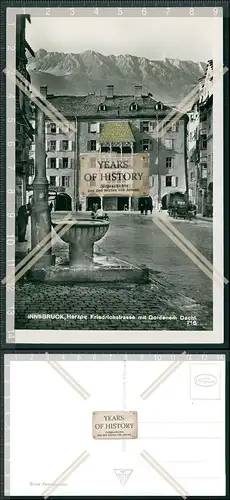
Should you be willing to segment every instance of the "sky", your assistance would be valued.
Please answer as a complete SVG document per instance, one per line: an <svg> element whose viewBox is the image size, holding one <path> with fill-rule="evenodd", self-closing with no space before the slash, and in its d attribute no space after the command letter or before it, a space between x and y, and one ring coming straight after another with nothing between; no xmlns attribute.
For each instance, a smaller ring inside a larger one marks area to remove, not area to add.
<svg viewBox="0 0 230 500"><path fill-rule="evenodd" d="M216 42L214 33L218 31L221 19L217 17L196 17L192 16L178 17L117 17L36 17L31 14L31 24L27 23L26 37L33 50L44 49L48 51L80 53L86 50L92 50L107 55L129 54L156 60L168 58L197 61L206 61L212 58L213 46Z"/></svg>

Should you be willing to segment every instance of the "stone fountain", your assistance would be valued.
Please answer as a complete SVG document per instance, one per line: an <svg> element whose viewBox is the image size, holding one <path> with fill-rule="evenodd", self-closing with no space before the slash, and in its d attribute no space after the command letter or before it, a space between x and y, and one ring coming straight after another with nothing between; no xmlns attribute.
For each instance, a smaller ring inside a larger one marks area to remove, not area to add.
<svg viewBox="0 0 230 500"><path fill-rule="evenodd" d="M32 281L38 281L63 284L71 283L98 282L145 282L149 280L147 268L138 268L122 262L119 258L103 257L94 257L94 243L102 239L106 234L110 226L110 222L103 220L94 220L85 214L80 212L72 213L70 220L64 220L66 213L60 212L50 213L48 202L48 182L46 176L45 118L44 111L36 105L35 124L36 135L35 162L35 179L33 185L33 204L31 221L32 247L36 254L36 261L29 271L27 275ZM44 239L50 243L51 225L64 242L69 243L69 262L55 263L56 255L52 244L44 245ZM47 97L47 87L40 87L40 91L43 96ZM63 231L57 231L57 225L63 226Z"/></svg>
<svg viewBox="0 0 230 500"><path fill-rule="evenodd" d="M81 268L85 267L87 268L93 265L94 252L93 251L94 243L104 237L109 228L110 222L102 220L96 220L84 218L79 218L81 219L69 220L63 223L60 219L51 223L54 229L61 224L63 224L63 229L67 229L65 233L60 236L62 240L69 244L69 266L72 267L80 266Z"/></svg>
<svg viewBox="0 0 230 500"><path fill-rule="evenodd" d="M70 220L64 220L64 213L59 213L55 212L52 217L52 226L57 235L66 243L69 245L69 255L68 260L59 257L59 261L54 265L41 267L31 274L30 278L34 281L41 281L49 283L66 284L112 282L117 283L139 283L148 282L149 278L148 268L143 267L137 268L131 264L125 263L118 258L97 255L94 251L94 244L105 236L109 229L110 225L110 221L92 219L86 214L72 213Z"/></svg>

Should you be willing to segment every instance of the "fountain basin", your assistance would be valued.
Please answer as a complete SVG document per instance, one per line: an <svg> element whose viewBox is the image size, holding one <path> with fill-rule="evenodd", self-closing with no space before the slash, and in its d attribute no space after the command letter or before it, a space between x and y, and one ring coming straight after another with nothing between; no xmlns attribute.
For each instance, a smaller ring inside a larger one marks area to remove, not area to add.
<svg viewBox="0 0 230 500"><path fill-rule="evenodd" d="M109 229L110 222L102 220L94 220L87 218L81 218L66 221L62 220L58 220L52 221L52 225L56 232L57 226L62 226L57 233L63 241L69 244L69 266L88 266L93 264L93 247L95 242L103 238Z"/></svg>

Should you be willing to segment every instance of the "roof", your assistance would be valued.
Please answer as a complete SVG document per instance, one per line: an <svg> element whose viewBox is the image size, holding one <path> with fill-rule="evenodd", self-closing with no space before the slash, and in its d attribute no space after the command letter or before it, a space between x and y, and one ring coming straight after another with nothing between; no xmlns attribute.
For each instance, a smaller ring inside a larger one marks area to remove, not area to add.
<svg viewBox="0 0 230 500"><path fill-rule="evenodd" d="M105 96L93 94L82 96L63 96L47 95L47 100L59 111L66 117L97 117L101 119L113 118L118 117L122 118L135 117L151 117L155 115L155 105L159 101L156 101L152 98L148 96L135 97L131 95L127 95L113 96L112 98L108 98ZM165 106L165 110L158 113L164 115L172 109L168 106ZM139 108L135 111L130 109L131 103L136 103ZM101 103L106 105L106 111L99 111L98 108Z"/></svg>
<svg viewBox="0 0 230 500"><path fill-rule="evenodd" d="M103 143L112 142L114 143L135 142L135 140L133 134L129 125L128 122L107 122L102 126L102 130L100 136L100 141L103 145Z"/></svg>

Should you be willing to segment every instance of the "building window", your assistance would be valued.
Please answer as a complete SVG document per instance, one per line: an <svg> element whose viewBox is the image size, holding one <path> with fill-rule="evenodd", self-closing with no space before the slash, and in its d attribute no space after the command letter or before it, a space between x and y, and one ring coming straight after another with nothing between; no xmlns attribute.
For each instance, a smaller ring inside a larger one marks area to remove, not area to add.
<svg viewBox="0 0 230 500"><path fill-rule="evenodd" d="M207 135L205 134L201 136L201 147L200 145L201 149L202 149L206 150L207 148Z"/></svg>
<svg viewBox="0 0 230 500"><path fill-rule="evenodd" d="M62 161L62 168L68 168L69 158L63 158Z"/></svg>
<svg viewBox="0 0 230 500"><path fill-rule="evenodd" d="M140 125L140 131L143 132L149 132L149 122L147 121L143 121L145 122L141 122Z"/></svg>
<svg viewBox="0 0 230 500"><path fill-rule="evenodd" d="M207 164L202 164L201 167L201 177L204 178L202 179L207 178Z"/></svg>
<svg viewBox="0 0 230 500"><path fill-rule="evenodd" d="M166 181L165 179L166 185L166 187L172 187L172 176L166 176Z"/></svg>
<svg viewBox="0 0 230 500"><path fill-rule="evenodd" d="M193 172L191 172L190 175L190 181L193 181L195 177L195 173Z"/></svg>
<svg viewBox="0 0 230 500"><path fill-rule="evenodd" d="M56 186L56 176L50 176L50 186Z"/></svg>
<svg viewBox="0 0 230 500"><path fill-rule="evenodd" d="M95 122L91 123L89 123L88 126L88 132L91 133L99 133L99 124Z"/></svg>
<svg viewBox="0 0 230 500"><path fill-rule="evenodd" d="M130 106L130 110L133 111L137 111L138 109L138 105L136 103L132 103Z"/></svg>
<svg viewBox="0 0 230 500"><path fill-rule="evenodd" d="M174 166L174 159L170 157L166 157L166 168L169 169L173 168Z"/></svg>
<svg viewBox="0 0 230 500"><path fill-rule="evenodd" d="M55 123L51 123L50 126L50 133L55 133L56 135L57 129L56 124Z"/></svg>
<svg viewBox="0 0 230 500"><path fill-rule="evenodd" d="M50 158L50 168L54 168L52 169L56 168L56 158Z"/></svg>
<svg viewBox="0 0 230 500"><path fill-rule="evenodd" d="M98 107L98 111L106 111L106 105L104 104L100 104Z"/></svg>
<svg viewBox="0 0 230 500"><path fill-rule="evenodd" d="M151 149L151 141L148 139L143 139L141 142L141 147L142 151L147 151Z"/></svg>
<svg viewBox="0 0 230 500"><path fill-rule="evenodd" d="M88 141L87 148L87 150L92 151L96 151L96 140L90 140L92 141Z"/></svg>
<svg viewBox="0 0 230 500"><path fill-rule="evenodd" d="M28 175L30 176L34 176L35 173L34 162L33 160L29 162Z"/></svg>
<svg viewBox="0 0 230 500"><path fill-rule="evenodd" d="M48 144L48 151L56 151L56 141L50 141Z"/></svg>
<svg viewBox="0 0 230 500"><path fill-rule="evenodd" d="M61 183L62 181L62 187L69 187L70 185L70 177L68 176L62 176Z"/></svg>
<svg viewBox="0 0 230 500"><path fill-rule="evenodd" d="M167 131L172 132L177 132L177 123L175 123L171 125L169 124L172 122L168 121L165 123L165 124L167 128Z"/></svg>
<svg viewBox="0 0 230 500"><path fill-rule="evenodd" d="M207 113L205 112L201 112L200 115L200 121L203 122L207 121Z"/></svg>
<svg viewBox="0 0 230 500"><path fill-rule="evenodd" d="M159 102L155 105L155 109L158 110L163 110L164 109L164 105L160 102Z"/></svg>
<svg viewBox="0 0 230 500"><path fill-rule="evenodd" d="M61 149L62 151L66 151L68 150L69 142L68 140L63 140L61 143Z"/></svg>
<svg viewBox="0 0 230 500"><path fill-rule="evenodd" d="M173 139L165 139L165 147L168 149L173 149Z"/></svg>
<svg viewBox="0 0 230 500"><path fill-rule="evenodd" d="M95 157L91 157L90 160L90 168L96 168L97 164L96 159Z"/></svg>
<svg viewBox="0 0 230 500"><path fill-rule="evenodd" d="M177 123L175 123L171 126L170 130L173 132L177 132Z"/></svg>

